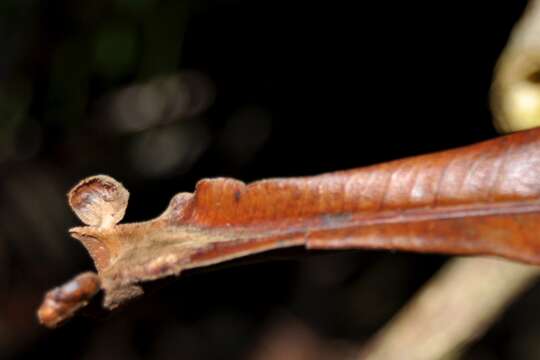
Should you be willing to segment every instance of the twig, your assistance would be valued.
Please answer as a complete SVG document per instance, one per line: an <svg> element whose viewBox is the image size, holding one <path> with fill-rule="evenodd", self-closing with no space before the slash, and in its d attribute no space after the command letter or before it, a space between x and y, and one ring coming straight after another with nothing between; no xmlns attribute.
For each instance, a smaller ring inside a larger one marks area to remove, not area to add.
<svg viewBox="0 0 540 360"><path fill-rule="evenodd" d="M481 336L498 317L508 304L530 286L540 273L540 268L492 258L459 258L449 262L415 297L372 341L361 354L360 359L370 360L413 359L420 360L451 359L457 357L467 344Z"/></svg>

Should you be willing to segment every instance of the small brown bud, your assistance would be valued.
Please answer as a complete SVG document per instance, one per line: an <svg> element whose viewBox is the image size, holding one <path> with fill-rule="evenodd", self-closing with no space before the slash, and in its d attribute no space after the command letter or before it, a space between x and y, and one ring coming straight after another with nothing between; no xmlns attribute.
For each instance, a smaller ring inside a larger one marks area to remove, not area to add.
<svg viewBox="0 0 540 360"><path fill-rule="evenodd" d="M88 225L106 228L114 225L121 221L125 213L129 197L129 193L122 184L111 177L104 175L96 175L83 180L70 190L68 194L68 200L71 207L82 222Z"/></svg>
<svg viewBox="0 0 540 360"><path fill-rule="evenodd" d="M48 327L53 328L72 316L79 309L85 306L88 302L100 289L100 280L97 274L91 272L87 272L79 275L59 287L52 289L46 294L42 303L38 311L38 320L44 325Z"/></svg>

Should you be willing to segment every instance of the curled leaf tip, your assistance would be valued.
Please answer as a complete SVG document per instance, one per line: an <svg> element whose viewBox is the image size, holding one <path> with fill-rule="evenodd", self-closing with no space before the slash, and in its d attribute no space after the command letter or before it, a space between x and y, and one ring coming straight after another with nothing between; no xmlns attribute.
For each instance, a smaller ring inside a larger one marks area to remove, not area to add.
<svg viewBox="0 0 540 360"><path fill-rule="evenodd" d="M121 221L124 216L129 197L129 193L122 184L110 176L102 175L96 175L84 179L71 189L68 194L68 200L72 209L82 222L87 225L96 226L104 228L110 227Z"/></svg>

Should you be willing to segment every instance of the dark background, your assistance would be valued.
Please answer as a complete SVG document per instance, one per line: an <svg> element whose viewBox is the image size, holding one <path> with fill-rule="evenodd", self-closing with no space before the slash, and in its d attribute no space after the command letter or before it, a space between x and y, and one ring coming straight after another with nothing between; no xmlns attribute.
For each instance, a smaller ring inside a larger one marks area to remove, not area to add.
<svg viewBox="0 0 540 360"><path fill-rule="evenodd" d="M0 7L0 359L34 359L45 355L60 359L308 359L325 354L332 359L357 349L393 315L448 258L443 256L370 251L283 255L283 259L189 274L105 319L78 318L53 332L39 327L34 314L44 292L78 272L94 268L83 247L67 236L67 229L79 223L66 206L65 192L81 178L102 172L121 180L132 194L125 221L147 220L161 213L174 193L193 190L195 182L202 177L231 176L247 181L268 177L307 175L354 167L472 143L496 136L489 109L488 94L493 68L512 27L525 7L525 1L398 1L358 2L94 0L73 1L1 0ZM464 357L475 359L532 359L540 357L539 288L522 297Z"/></svg>

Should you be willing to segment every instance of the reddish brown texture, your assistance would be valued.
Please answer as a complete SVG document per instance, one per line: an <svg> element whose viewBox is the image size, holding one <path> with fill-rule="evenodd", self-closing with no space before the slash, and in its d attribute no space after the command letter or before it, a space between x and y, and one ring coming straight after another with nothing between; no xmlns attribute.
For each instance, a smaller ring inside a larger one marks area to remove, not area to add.
<svg viewBox="0 0 540 360"><path fill-rule="evenodd" d="M99 291L100 285L99 277L95 273L87 272L79 275L59 287L52 289L46 294L43 302L38 311L38 318L41 323L48 327L55 327L63 321L71 316L80 308L84 307L93 296Z"/></svg>
<svg viewBox="0 0 540 360"><path fill-rule="evenodd" d="M205 179L198 182L194 193L180 193L173 198L166 211L156 219L144 223L78 227L70 230L72 236L82 241L95 261L105 294L104 307L112 308L143 292L137 283L180 273L183 269L194 268L277 248L302 245L308 248L330 249L375 248L471 255L482 254L496 255L530 263L540 264L540 162L540 130L536 129L511 135L463 148L400 160L363 168L308 177L261 180L247 185L240 181L226 178ZM94 194L102 191L91 187Z"/></svg>

